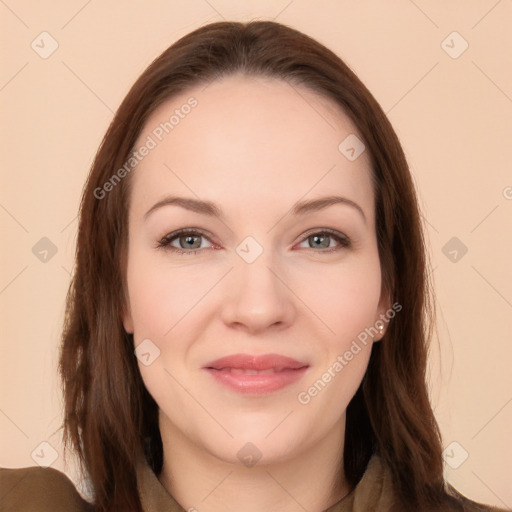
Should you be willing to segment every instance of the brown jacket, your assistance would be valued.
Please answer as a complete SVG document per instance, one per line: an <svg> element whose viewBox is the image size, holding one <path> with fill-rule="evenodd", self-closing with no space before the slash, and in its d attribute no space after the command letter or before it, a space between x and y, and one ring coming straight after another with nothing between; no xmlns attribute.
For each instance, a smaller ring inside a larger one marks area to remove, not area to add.
<svg viewBox="0 0 512 512"><path fill-rule="evenodd" d="M54 469L48 468L30 467L18 469L0 469L0 512L92 512L92 506L82 498L66 475ZM385 471L377 455L373 455L362 478L353 491L325 512L396 512L392 505L392 486L389 473ZM142 464L138 471L138 487L144 512L187 512L170 495L147 464ZM468 506L467 510L500 510L492 507L479 509ZM467 505L472 504L468 500Z"/></svg>

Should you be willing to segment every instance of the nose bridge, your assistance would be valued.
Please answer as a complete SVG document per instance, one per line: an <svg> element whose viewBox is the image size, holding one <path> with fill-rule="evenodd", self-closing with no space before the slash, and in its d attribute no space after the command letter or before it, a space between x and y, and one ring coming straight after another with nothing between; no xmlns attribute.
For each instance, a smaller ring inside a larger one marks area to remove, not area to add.
<svg viewBox="0 0 512 512"><path fill-rule="evenodd" d="M253 330L261 329L277 323L286 323L291 320L294 309L292 295L282 281L287 282L280 268L273 251L265 248L254 239L247 237L237 248L237 254L233 270L226 294L226 300L224 304L224 320L228 323L235 323L244 324L248 329Z"/></svg>

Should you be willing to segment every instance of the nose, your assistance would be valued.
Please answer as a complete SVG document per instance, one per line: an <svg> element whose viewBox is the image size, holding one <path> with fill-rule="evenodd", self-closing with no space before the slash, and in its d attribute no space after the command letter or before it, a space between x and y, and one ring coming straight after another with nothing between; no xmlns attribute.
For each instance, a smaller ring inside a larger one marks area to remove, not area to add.
<svg viewBox="0 0 512 512"><path fill-rule="evenodd" d="M241 259L235 263L235 267L230 274L230 279L226 280L225 302L222 308L222 318L226 325L252 334L264 331L270 328L275 329L283 329L292 324L297 312L296 299L287 281L285 272L277 266L270 254L265 251L253 263L247 263Z"/></svg>

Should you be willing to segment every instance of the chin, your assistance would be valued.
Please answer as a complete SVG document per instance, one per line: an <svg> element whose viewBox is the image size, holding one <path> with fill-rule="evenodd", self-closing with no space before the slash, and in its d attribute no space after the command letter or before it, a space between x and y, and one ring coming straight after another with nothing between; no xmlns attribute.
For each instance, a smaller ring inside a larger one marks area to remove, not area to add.
<svg viewBox="0 0 512 512"><path fill-rule="evenodd" d="M281 427L273 431L282 418L272 424L272 428L256 428L254 424L244 431L234 430L229 431L234 437L228 440L226 436L221 436L207 443L206 450L219 459L229 464L243 465L249 467L256 465L265 465L284 462L296 456L296 448L303 446L303 442L290 432L290 428L281 430L280 435L276 434Z"/></svg>

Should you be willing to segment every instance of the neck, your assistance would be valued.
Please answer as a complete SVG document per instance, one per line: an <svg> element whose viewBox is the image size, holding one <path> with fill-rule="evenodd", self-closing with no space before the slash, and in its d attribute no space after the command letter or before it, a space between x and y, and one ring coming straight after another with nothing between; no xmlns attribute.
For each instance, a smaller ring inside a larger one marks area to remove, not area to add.
<svg viewBox="0 0 512 512"><path fill-rule="evenodd" d="M160 418L160 428L164 450L164 461L159 480L166 489L185 510L200 510L204 512L238 512L241 508L245 512L294 512L298 510L321 511L328 509L349 493L350 489L340 468L342 467L345 418L341 424L336 424L326 437L294 457L265 464L250 467L225 461L194 444L170 423Z"/></svg>

